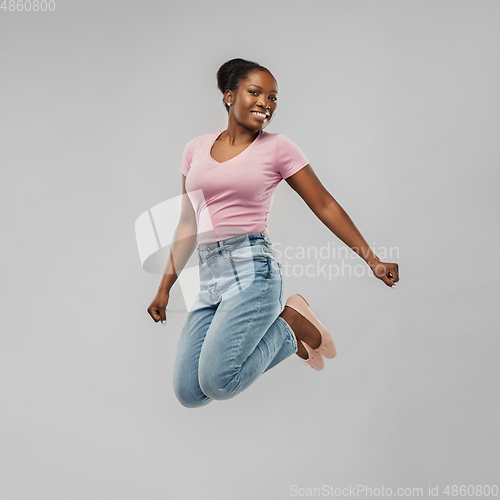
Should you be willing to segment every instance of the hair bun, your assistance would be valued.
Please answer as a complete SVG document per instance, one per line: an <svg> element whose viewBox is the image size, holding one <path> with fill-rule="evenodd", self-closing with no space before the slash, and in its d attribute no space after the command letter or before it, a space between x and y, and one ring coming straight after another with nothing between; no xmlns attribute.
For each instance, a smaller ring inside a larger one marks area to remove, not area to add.
<svg viewBox="0 0 500 500"><path fill-rule="evenodd" d="M242 80L246 78L251 71L258 70L267 71L270 75L271 73L268 69L253 61L246 60L241 58L234 58L224 63L218 70L216 75L218 88L223 93L223 103L227 111L229 111L229 107L225 101L224 95L227 89L236 93Z"/></svg>

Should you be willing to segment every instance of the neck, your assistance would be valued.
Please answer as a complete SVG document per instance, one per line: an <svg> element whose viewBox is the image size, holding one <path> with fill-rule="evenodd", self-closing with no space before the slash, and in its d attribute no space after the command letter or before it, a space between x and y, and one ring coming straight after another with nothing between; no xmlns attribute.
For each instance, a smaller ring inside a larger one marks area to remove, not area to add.
<svg viewBox="0 0 500 500"><path fill-rule="evenodd" d="M260 129L256 130L253 130L246 127L242 126L230 117L229 118L228 123L227 130L221 134L220 140L230 145L247 144L253 142L257 137L261 131Z"/></svg>

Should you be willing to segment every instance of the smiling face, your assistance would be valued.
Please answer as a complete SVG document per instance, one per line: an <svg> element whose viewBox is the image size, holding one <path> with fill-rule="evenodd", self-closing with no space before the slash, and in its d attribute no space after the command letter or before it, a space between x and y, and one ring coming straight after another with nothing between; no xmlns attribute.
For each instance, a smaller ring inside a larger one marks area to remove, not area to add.
<svg viewBox="0 0 500 500"><path fill-rule="evenodd" d="M246 79L241 80L236 96L229 90L226 91L225 98L226 102L231 104L229 113L238 124L252 130L257 130L265 128L271 121L276 110L278 94L277 87L277 83L273 76L266 71L260 70L254 70L248 74Z"/></svg>

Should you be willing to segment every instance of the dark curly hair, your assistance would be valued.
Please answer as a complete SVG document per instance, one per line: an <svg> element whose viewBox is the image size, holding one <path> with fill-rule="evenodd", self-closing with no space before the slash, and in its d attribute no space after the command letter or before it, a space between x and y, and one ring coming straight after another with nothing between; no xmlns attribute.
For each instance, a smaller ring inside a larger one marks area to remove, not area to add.
<svg viewBox="0 0 500 500"><path fill-rule="evenodd" d="M230 108L225 101L224 95L227 89L236 93L242 80L246 79L248 75L251 71L258 70L266 71L273 77L272 73L266 68L255 62L239 58L235 58L224 63L217 72L217 85L219 89L223 94L222 102L228 113Z"/></svg>

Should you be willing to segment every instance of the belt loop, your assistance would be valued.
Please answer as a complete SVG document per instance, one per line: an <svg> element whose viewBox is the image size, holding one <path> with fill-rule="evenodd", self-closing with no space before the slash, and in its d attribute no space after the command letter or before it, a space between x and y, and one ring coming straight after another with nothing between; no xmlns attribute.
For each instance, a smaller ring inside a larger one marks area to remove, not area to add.
<svg viewBox="0 0 500 500"><path fill-rule="evenodd" d="M221 249L220 251L223 257L226 258L227 252L227 251L224 245L224 243L221 239L221 241L219 241L220 249Z"/></svg>

